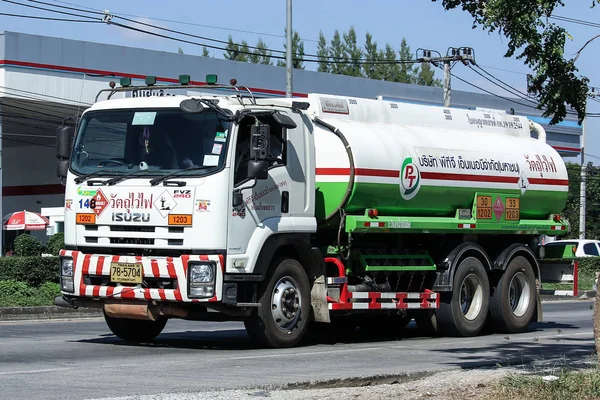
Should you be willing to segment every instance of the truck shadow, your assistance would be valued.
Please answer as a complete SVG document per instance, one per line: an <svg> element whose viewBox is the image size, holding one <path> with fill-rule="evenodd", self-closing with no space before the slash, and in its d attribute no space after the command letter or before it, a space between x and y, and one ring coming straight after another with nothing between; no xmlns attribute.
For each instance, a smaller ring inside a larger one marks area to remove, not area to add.
<svg viewBox="0 0 600 400"><path fill-rule="evenodd" d="M105 334L93 339L78 340L74 342L103 345L150 348L201 350L256 350L264 347L250 340L244 328L238 329L202 330L186 330L161 333L155 340L146 343L128 342L118 338L111 334ZM310 330L305 337L296 347L324 346L347 344L362 344L382 342L400 342L406 340L454 340L458 342L464 338L452 338L428 335L417 328L412 321L406 328L400 331L381 329L364 329L360 328L338 332ZM508 340L503 339L503 334L495 334L498 338L498 363L504 362L503 357L508 356L511 360L520 358L524 350L529 349L521 343L517 348ZM549 322L532 324L532 329L523 334L512 336L516 340L521 336L552 331L557 333L578 327L573 325ZM476 364L482 360L482 356L478 355L485 350L478 347L464 350L448 349L462 354L466 365ZM578 355L582 351L590 352L591 347L588 343L579 350L567 346L567 339L559 339L560 347L548 346L542 350L548 352L551 347L553 352L570 349ZM531 348L540 349L541 343L533 342ZM479 336L492 336L494 332L486 331ZM576 343L576 339L568 339L570 343ZM537 349L535 355L539 357L540 353Z"/></svg>
<svg viewBox="0 0 600 400"><path fill-rule="evenodd" d="M591 358L596 358L593 341L588 338L563 337L557 338L539 338L537 342L533 340L516 342L509 340L505 340L501 336L497 343L485 346L460 346L441 349L432 349L431 351L440 354L453 354L455 359L445 364L465 369L475 368L484 365L493 365L505 367L510 366L516 366L537 365L541 368L560 368L569 366L574 363Z"/></svg>

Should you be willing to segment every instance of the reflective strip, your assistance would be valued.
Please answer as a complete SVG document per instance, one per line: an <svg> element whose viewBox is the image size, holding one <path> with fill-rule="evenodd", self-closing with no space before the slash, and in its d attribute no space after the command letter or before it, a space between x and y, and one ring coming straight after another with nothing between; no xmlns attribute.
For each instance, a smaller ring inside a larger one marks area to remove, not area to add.
<svg viewBox="0 0 600 400"><path fill-rule="evenodd" d="M366 227L385 227L386 223L384 222L364 222L363 226Z"/></svg>
<svg viewBox="0 0 600 400"><path fill-rule="evenodd" d="M476 224L458 224L458 228L461 229L474 229L476 228Z"/></svg>

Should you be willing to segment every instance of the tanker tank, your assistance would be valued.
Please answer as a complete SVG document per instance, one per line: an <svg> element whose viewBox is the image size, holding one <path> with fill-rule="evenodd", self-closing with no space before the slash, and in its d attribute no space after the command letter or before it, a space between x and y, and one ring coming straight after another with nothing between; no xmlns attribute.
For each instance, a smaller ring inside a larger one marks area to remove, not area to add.
<svg viewBox="0 0 600 400"><path fill-rule="evenodd" d="M361 214L368 208L376 208L380 215L425 216L454 216L458 208L471 208L477 191L520 197L521 219L546 219L550 214L562 212L568 193L568 180L566 167L560 155L546 142L544 129L524 117L498 113L388 102L380 100L354 99L325 95L309 95L315 126L317 209L317 218L322 221L338 215L341 207L347 214Z"/></svg>

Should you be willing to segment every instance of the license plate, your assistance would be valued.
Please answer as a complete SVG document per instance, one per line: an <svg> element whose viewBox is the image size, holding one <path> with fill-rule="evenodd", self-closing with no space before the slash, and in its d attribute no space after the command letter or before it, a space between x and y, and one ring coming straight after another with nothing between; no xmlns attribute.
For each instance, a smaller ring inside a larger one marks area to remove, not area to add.
<svg viewBox="0 0 600 400"><path fill-rule="evenodd" d="M128 263L111 263L111 272L110 274L111 282L126 283L131 283L142 284L142 264Z"/></svg>

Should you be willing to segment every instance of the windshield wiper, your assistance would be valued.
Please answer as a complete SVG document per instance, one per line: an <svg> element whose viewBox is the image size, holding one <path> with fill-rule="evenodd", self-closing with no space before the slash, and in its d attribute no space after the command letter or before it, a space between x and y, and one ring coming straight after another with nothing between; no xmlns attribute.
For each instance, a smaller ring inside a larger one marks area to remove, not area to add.
<svg viewBox="0 0 600 400"><path fill-rule="evenodd" d="M74 182L77 184L81 183L86 180L90 178L102 175L109 173L113 173L114 171L115 170L103 169L102 170L98 170L91 173L80 176L74 179Z"/></svg>
<svg viewBox="0 0 600 400"><path fill-rule="evenodd" d="M151 186L155 186L159 183L171 178L182 175L183 174L188 171L196 170L200 170L208 168L210 168L213 166L191 166L193 167L188 167L160 177L155 178L151 180L150 181ZM179 182L179 186L185 186L186 182L181 181L183 182Z"/></svg>
<svg viewBox="0 0 600 400"><path fill-rule="evenodd" d="M150 170L146 169L141 169L137 171L136 171L123 175L117 176L106 181L104 183L110 186L115 184L123 180L137 175L141 173L142 172L147 172Z"/></svg>

